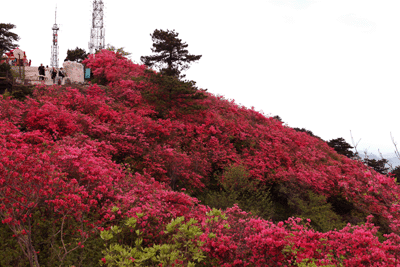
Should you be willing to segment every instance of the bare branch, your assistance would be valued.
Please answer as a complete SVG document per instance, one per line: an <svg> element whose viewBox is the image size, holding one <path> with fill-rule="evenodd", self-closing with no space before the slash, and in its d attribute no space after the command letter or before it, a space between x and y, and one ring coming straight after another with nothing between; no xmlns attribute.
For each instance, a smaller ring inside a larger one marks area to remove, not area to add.
<svg viewBox="0 0 400 267"><path fill-rule="evenodd" d="M361 141L361 137L357 143L354 142L354 139L351 131L350 129L350 133L352 141L353 146L356 152L357 157L359 154L357 150L357 147L360 141Z"/></svg>
<svg viewBox="0 0 400 267"><path fill-rule="evenodd" d="M400 160L400 153L397 147L397 143L396 143L394 138L392 134L393 133L390 133L392 142L395 148L395 153L396 157Z"/></svg>
<svg viewBox="0 0 400 267"><path fill-rule="evenodd" d="M392 163L391 163L383 157L383 155L379 149L378 148L378 152L381 158L381 160L386 160L386 163L389 167L389 171L392 171L394 169Z"/></svg>

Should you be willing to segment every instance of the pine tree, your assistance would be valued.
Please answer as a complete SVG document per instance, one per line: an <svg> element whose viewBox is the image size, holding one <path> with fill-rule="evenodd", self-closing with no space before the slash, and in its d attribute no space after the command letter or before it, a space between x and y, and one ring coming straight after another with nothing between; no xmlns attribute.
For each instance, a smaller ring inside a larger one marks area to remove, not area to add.
<svg viewBox="0 0 400 267"><path fill-rule="evenodd" d="M151 104L155 105L155 108L159 117L165 117L170 110L174 107L179 109L182 113L189 113L195 110L198 110L204 108L198 104L197 100L206 98L205 90L197 89L195 81L182 81L173 76L164 75L157 73L153 73L149 71L150 75L149 81L157 87L157 90L153 91L146 91L142 92L144 98L148 100Z"/></svg>
<svg viewBox="0 0 400 267"><path fill-rule="evenodd" d="M364 161L364 163L368 166L372 168L376 171L380 173L385 175L388 173L389 169L386 165L388 162L388 160L383 158L379 160L365 158Z"/></svg>
<svg viewBox="0 0 400 267"><path fill-rule="evenodd" d="M349 149L353 149L353 147L349 144L346 142L344 138L335 138L337 139L333 139L327 142L328 145L333 148L336 152L349 158L353 158L355 155L356 154Z"/></svg>
<svg viewBox="0 0 400 267"><path fill-rule="evenodd" d="M188 45L180 39L178 37L179 34L174 31L176 30L171 31L169 30L165 31L156 29L150 36L152 37L153 43L151 50L156 55L146 56L142 56L141 59L142 62L149 67L154 67L159 68L161 74L169 76L173 76L177 78L182 78L186 76L180 73L188 68L191 63L199 60L203 55L190 55L187 49Z"/></svg>
<svg viewBox="0 0 400 267"><path fill-rule="evenodd" d="M13 49L17 47L18 45L13 43L19 40L21 38L16 34L9 31L16 27L12 24L0 23L0 58L2 58L3 54L4 53Z"/></svg>

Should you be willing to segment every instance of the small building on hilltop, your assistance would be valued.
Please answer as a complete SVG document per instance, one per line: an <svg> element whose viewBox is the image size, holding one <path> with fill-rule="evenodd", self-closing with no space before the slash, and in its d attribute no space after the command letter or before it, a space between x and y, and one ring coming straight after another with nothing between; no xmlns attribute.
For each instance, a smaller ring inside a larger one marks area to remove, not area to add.
<svg viewBox="0 0 400 267"><path fill-rule="evenodd" d="M27 52L23 51L23 56L20 62L18 58L15 58L14 53L13 55L14 50L18 49L20 48L17 48L7 52L3 55L3 59L0 59L0 64L5 63L6 63L10 64L10 60L12 66L20 66L18 65L25 66L29 66L29 61L27 58L26 53Z"/></svg>

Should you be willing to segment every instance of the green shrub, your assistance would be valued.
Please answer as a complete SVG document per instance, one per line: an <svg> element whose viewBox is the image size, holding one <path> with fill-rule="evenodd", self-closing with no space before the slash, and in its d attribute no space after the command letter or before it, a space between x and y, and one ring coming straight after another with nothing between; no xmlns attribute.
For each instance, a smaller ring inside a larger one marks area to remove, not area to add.
<svg viewBox="0 0 400 267"><path fill-rule="evenodd" d="M342 229L346 224L342 217L333 211L331 203L327 203L327 199L324 195L315 193L309 189L297 187L281 184L280 187L280 193L287 198L287 207L286 211L289 211L288 217L297 217L305 219L310 219L312 228L316 230L316 231L325 232L336 229Z"/></svg>
<svg viewBox="0 0 400 267"><path fill-rule="evenodd" d="M197 220L191 219L185 223L185 217L179 217L173 220L166 227L164 231L163 244L155 244L146 248L143 244L142 232L136 228L137 219L133 218L128 218L121 226L114 226L109 230L101 231L101 237L108 246L103 251L104 258L100 261L100 265L113 266L162 266L172 266L177 263L182 266L195 266L196 261L198 264L206 258L201 249L202 243L197 238L203 233L197 225ZM130 240L126 240L126 235L130 235ZM140 217L144 214L136 214ZM125 239L125 243L120 241Z"/></svg>
<svg viewBox="0 0 400 267"><path fill-rule="evenodd" d="M14 85L12 88L11 93L6 93L7 96L11 96L15 99L22 101L26 99L27 96L31 96L30 97L33 95L33 91L35 87L32 85Z"/></svg>
<svg viewBox="0 0 400 267"><path fill-rule="evenodd" d="M174 108L185 114L189 114L205 108L206 107L200 105L197 100L203 99L207 97L204 93L206 91L197 89L195 81L182 81L175 77L158 74L147 71L150 75L149 82L157 86L155 90L145 90L141 91L143 98L147 100L150 104L154 105L158 117L163 118L167 117L169 112Z"/></svg>
<svg viewBox="0 0 400 267"><path fill-rule="evenodd" d="M13 234L7 225L0 222L0 266L13 266L17 267L22 266L29 266L29 262L24 255Z"/></svg>
<svg viewBox="0 0 400 267"><path fill-rule="evenodd" d="M231 207L236 203L243 210L268 220L274 212L273 204L270 195L270 189L259 181L251 180L250 175L244 166L240 165L232 165L226 168L219 180L220 190L216 191L210 191L199 197L199 198L204 204L217 209L225 209Z"/></svg>
<svg viewBox="0 0 400 267"><path fill-rule="evenodd" d="M9 71L7 72L11 71L11 67L10 65L6 63L2 63L1 65L0 63L0 72L5 72Z"/></svg>

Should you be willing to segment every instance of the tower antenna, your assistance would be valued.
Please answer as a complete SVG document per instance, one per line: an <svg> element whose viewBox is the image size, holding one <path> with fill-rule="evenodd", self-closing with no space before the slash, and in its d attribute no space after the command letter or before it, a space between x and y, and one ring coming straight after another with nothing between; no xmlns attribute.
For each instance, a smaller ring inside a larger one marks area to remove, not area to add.
<svg viewBox="0 0 400 267"><path fill-rule="evenodd" d="M92 54L96 52L96 50L103 49L105 46L105 32L103 19L104 9L104 4L102 0L93 0L92 24L90 37L89 48L89 53Z"/></svg>
<svg viewBox="0 0 400 267"><path fill-rule="evenodd" d="M53 67L58 68L58 46L58 32L59 28L56 22L57 11L57 7L56 6L55 15L55 23L52 28L53 32L53 44L51 50L51 55L50 66Z"/></svg>

